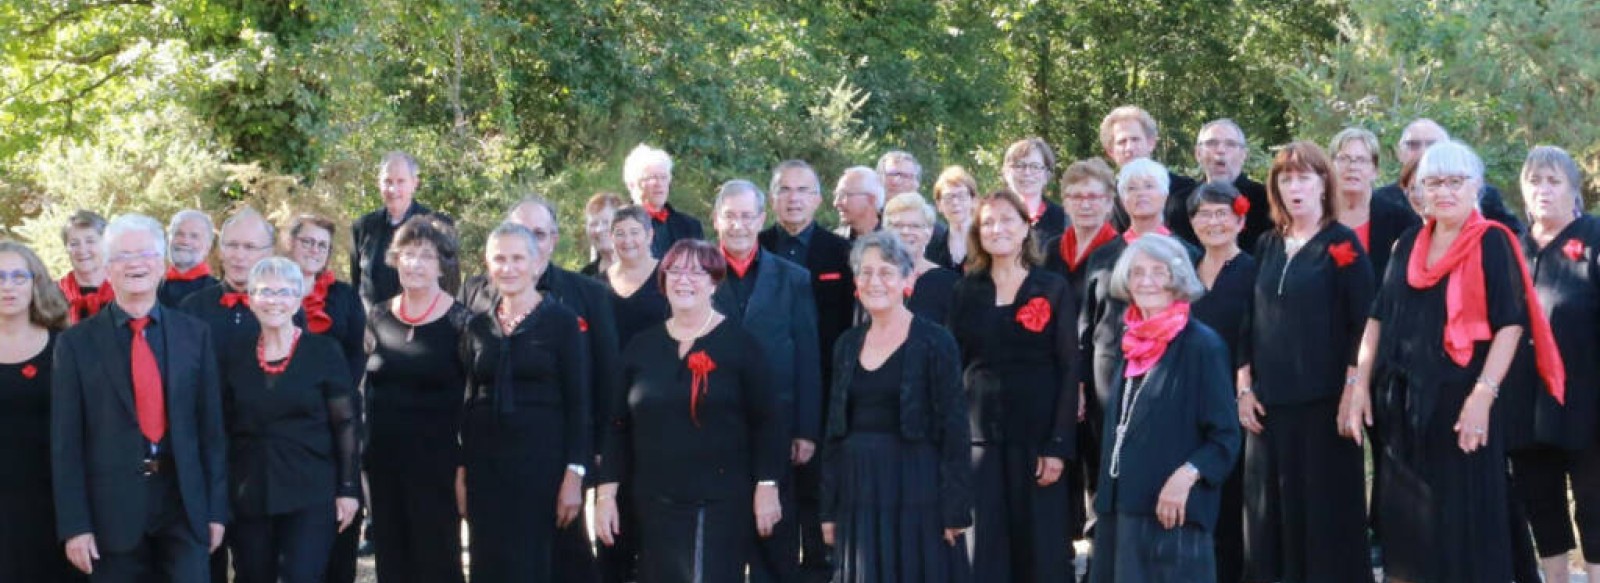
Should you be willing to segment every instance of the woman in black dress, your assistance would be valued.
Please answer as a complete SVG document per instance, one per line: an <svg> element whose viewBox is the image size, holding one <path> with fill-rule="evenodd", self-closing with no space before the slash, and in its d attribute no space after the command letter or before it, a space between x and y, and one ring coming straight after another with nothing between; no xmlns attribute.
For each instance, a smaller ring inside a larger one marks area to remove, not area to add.
<svg viewBox="0 0 1600 583"><path fill-rule="evenodd" d="M603 544L615 544L619 531L617 494L620 483L629 482L638 508L639 582L729 583L744 580L745 563L758 536L768 537L782 515L777 483L788 460L788 444L775 419L778 407L756 338L712 308L711 296L728 269L717 246L698 240L680 240L664 254L659 278L673 310L669 319L638 334L624 350L624 394L613 400L614 411L606 439L596 503L595 531Z"/></svg>
<svg viewBox="0 0 1600 583"><path fill-rule="evenodd" d="M924 256L940 266L963 272L963 265L967 256L967 236L973 222L973 202L978 193L976 181L963 166L949 166L942 171L933 186L932 191L934 203L944 221L945 229L935 229Z"/></svg>
<svg viewBox="0 0 1600 583"><path fill-rule="evenodd" d="M1334 168L1338 185L1338 195L1335 204L1339 222L1355 232L1364 249L1368 251L1374 274L1383 275L1395 240L1407 230L1419 224L1421 220L1411 209L1384 198L1373 198L1374 182L1378 174L1380 149L1376 136L1370 131L1359 128L1348 128L1338 132L1331 142L1328 150L1334 157Z"/></svg>
<svg viewBox="0 0 1600 583"><path fill-rule="evenodd" d="M18 242L0 240L0 440L7 444L4 461L0 463L0 516L5 516L5 527L0 529L0 581L55 583L85 580L67 561L56 533L50 462L50 397L54 346L57 333L67 325L68 305L35 252Z"/></svg>
<svg viewBox="0 0 1600 583"><path fill-rule="evenodd" d="M1066 460L1075 457L1078 379L1074 303L1068 282L1063 278L1038 267L1040 253L1021 197L1001 189L978 200L977 227L969 233L969 271L957 285L949 326L961 349L973 444L975 521L969 546L976 572L994 580L1023 583L1066 581L1072 574L1066 521L1054 518L1067 516L1067 488L1060 480Z"/></svg>
<svg viewBox="0 0 1600 583"><path fill-rule="evenodd" d="M917 262L926 260L886 233L873 233L856 240L851 259L859 300L870 321L845 332L836 345L833 380L823 448L822 539L834 547L834 583L970 581L971 577L962 531L971 525L971 446L966 403L959 380L959 351L954 339L939 323L911 312L903 295Z"/></svg>
<svg viewBox="0 0 1600 583"><path fill-rule="evenodd" d="M1059 237L1047 241L1044 247L1045 266L1068 279L1077 297L1084 297L1085 267L1091 254L1102 246L1115 240L1118 234L1110 219L1116 189L1114 173L1104 161L1098 158L1075 161L1063 172L1061 180L1062 198L1065 211L1070 218L1070 225Z"/></svg>
<svg viewBox="0 0 1600 583"><path fill-rule="evenodd" d="M69 307L68 316L70 324L74 324L97 313L101 308L113 300L114 293L106 277L104 251L101 243L107 224L106 220L98 214L87 210L79 210L70 217L61 232L63 243L69 255L71 270L58 281L59 289L65 297Z"/></svg>
<svg viewBox="0 0 1600 583"><path fill-rule="evenodd" d="M912 273L906 282L905 305L916 315L942 325L947 319L955 285L962 274L958 271L940 266L925 256L934 224L935 211L919 193L902 193L889 200L884 207L884 222L916 259Z"/></svg>
<svg viewBox="0 0 1600 583"><path fill-rule="evenodd" d="M1260 236L1256 256L1259 266L1250 316L1251 329L1240 358L1238 417L1247 433L1243 471L1246 506L1246 581L1346 582L1371 577L1365 522L1365 486L1361 445L1342 437L1336 424L1342 400L1350 391L1362 327L1374 293L1374 279L1367 256L1354 232L1334 220L1334 183L1328 159L1317 145L1303 141L1290 144L1277 153L1266 181L1275 229Z"/></svg>
<svg viewBox="0 0 1600 583"><path fill-rule="evenodd" d="M1157 235L1133 242L1115 265L1110 283L1117 297L1130 304L1125 313L1127 330L1104 425L1101 473L1095 503L1098 518L1090 580L1099 583L1130 581L1154 583L1215 582L1213 539L1223 481L1227 480L1239 452L1239 427L1233 416L1233 382L1225 342L1207 326L1191 318L1191 301L1205 293L1184 247L1174 238Z"/></svg>
<svg viewBox="0 0 1600 583"><path fill-rule="evenodd" d="M1521 171L1522 195L1531 219L1529 231L1521 237L1521 248L1547 321L1563 323L1551 329L1561 353L1567 380L1564 406L1546 392L1526 389L1504 395L1505 427L1523 435L1507 437L1510 442L1521 442L1523 449L1511 451L1513 497L1526 509L1546 581L1566 581L1569 577L1569 553L1575 546L1567 485L1569 479L1589 580L1600 580L1600 443L1596 428L1600 416L1600 321L1600 221L1582 212L1582 174L1569 154L1553 146L1539 146L1530 151ZM1510 378L1525 386L1538 386L1534 355L1524 347L1515 359Z"/></svg>
<svg viewBox="0 0 1600 583"><path fill-rule="evenodd" d="M613 261L608 268L600 272L600 276L611 292L617 323L620 346L626 347L634 336L665 321L669 315L668 303L661 289L658 273L658 260L650 255L653 224L643 207L628 205L615 211L610 228L610 237L614 250Z"/></svg>
<svg viewBox="0 0 1600 583"><path fill-rule="evenodd" d="M461 431L462 460L457 475L457 496L469 525L471 560L470 579L476 583L502 583L552 580L556 531L583 519L582 479L593 462L588 361L576 314L558 302L546 301L535 287L535 263L539 254L536 236L525 226L507 222L490 232L485 251L486 268L500 298L492 310L473 316L464 332L463 355L468 373L467 398Z"/></svg>
<svg viewBox="0 0 1600 583"><path fill-rule="evenodd" d="M221 355L220 373L229 449L229 497L233 517L228 534L236 580L240 583L317 583L323 581L336 534L348 528L359 510L359 474L356 408L348 367L336 342L325 336L304 333L293 321L307 286L299 265L288 259L273 256L256 263L249 275L250 308L262 330L256 338L236 338L235 345Z"/></svg>
<svg viewBox="0 0 1600 583"><path fill-rule="evenodd" d="M1359 438L1362 423L1371 423L1383 437L1378 475L1384 484L1374 492L1385 556L1384 569L1391 581L1474 583L1512 580L1511 539L1504 444L1505 420L1494 403L1526 329L1534 342L1537 368L1544 383L1507 383L1508 391L1550 390L1559 402L1565 382L1555 342L1530 286L1514 234L1481 216L1476 209L1483 164L1469 148L1455 141L1431 145L1418 165L1417 182L1424 188L1430 219L1400 239L1366 326L1352 392L1340 420L1340 431Z"/></svg>
<svg viewBox="0 0 1600 583"><path fill-rule="evenodd" d="M1240 249L1238 235L1245 225L1250 205L1248 200L1232 183L1217 181L1198 186L1189 203L1191 224L1206 253L1195 270L1207 293L1191 304L1191 315L1209 327L1221 337L1228 350L1227 360L1230 379L1234 376L1241 348L1248 333L1247 318L1251 310L1257 271L1255 259ZM1220 583L1238 583L1242 581L1244 549L1242 464L1234 464L1234 468L1222 486L1220 511L1214 532L1217 579ZM1243 433L1237 436L1239 452L1243 449Z"/></svg>
<svg viewBox="0 0 1600 583"><path fill-rule="evenodd" d="M373 519L368 535L374 544L376 576L386 583L462 583L460 517L453 490L459 455L457 442L466 373L460 357L461 335L471 312L441 288L441 273L456 273L458 244L453 229L435 217L421 216L410 219L396 231L387 260L396 267L402 292L393 299L374 305L367 317L366 342L368 357L364 382L368 437L365 460Z"/></svg>

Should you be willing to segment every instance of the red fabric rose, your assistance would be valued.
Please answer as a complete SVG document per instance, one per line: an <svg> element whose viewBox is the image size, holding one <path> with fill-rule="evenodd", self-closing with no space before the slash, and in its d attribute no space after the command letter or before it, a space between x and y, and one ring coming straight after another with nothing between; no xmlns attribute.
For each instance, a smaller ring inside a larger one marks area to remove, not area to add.
<svg viewBox="0 0 1600 583"><path fill-rule="evenodd" d="M1351 242L1347 241L1335 244L1329 246L1328 251L1331 256L1338 267L1344 267L1353 263L1358 256L1358 252L1354 248Z"/></svg>
<svg viewBox="0 0 1600 583"><path fill-rule="evenodd" d="M696 427L700 427L697 413L698 403L701 397L708 393L709 387L708 374L716 368L716 364L703 349L688 356L686 366L692 372L691 391L691 419Z"/></svg>
<svg viewBox="0 0 1600 583"><path fill-rule="evenodd" d="M1029 331L1036 333L1042 332L1051 319L1051 308L1047 300L1042 297L1035 297L1027 302L1024 306L1017 311L1016 321Z"/></svg>
<svg viewBox="0 0 1600 583"><path fill-rule="evenodd" d="M577 326L580 333L586 332L590 329L586 319L581 316L577 318Z"/></svg>
<svg viewBox="0 0 1600 583"><path fill-rule="evenodd" d="M1248 212L1251 206L1250 202L1244 195L1239 195L1234 198L1231 205L1233 212L1238 216L1245 216Z"/></svg>
<svg viewBox="0 0 1600 583"><path fill-rule="evenodd" d="M21 370L22 376L26 379L32 379L36 377L38 370L36 366L32 364L27 364Z"/></svg>
<svg viewBox="0 0 1600 583"><path fill-rule="evenodd" d="M1586 250L1584 243L1577 239L1571 239L1563 246L1563 252L1571 260L1577 261L1582 259Z"/></svg>

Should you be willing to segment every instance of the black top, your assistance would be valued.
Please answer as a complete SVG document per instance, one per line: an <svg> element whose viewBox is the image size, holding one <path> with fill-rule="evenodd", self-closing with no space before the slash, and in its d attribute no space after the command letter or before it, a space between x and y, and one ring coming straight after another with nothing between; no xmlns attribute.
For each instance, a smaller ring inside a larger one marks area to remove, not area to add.
<svg viewBox="0 0 1600 583"><path fill-rule="evenodd" d="M617 324L618 338L621 346L625 346L639 333L649 328L660 324L670 317L670 307L660 287L660 282L657 276L660 270L656 271L630 296L621 296L612 285L603 271L600 276L610 292Z"/></svg>
<svg viewBox="0 0 1600 583"><path fill-rule="evenodd" d="M1260 264L1249 323L1251 331L1241 352L1242 362L1251 364L1255 393L1262 405L1299 404L1338 395L1343 389L1348 367L1354 366L1375 289L1370 263L1353 230L1333 221L1308 240L1294 256L1287 256L1284 239L1275 231L1262 236L1256 254ZM1334 256L1348 246L1355 258L1341 266Z"/></svg>
<svg viewBox="0 0 1600 583"><path fill-rule="evenodd" d="M179 310L199 318L210 327L212 340L219 356L226 354L228 349L234 346L238 338L253 340L259 336L260 326L254 314L244 301L237 302L231 307L222 304L223 294L235 291L225 282L220 282L215 285L190 294L180 304ZM294 325L304 328L305 323L303 310L297 310L293 318Z"/></svg>
<svg viewBox="0 0 1600 583"><path fill-rule="evenodd" d="M1036 242L1044 242L1061 235L1069 222L1063 207L1041 196L1045 208L1037 221L1032 224L1032 228Z"/></svg>
<svg viewBox="0 0 1600 583"><path fill-rule="evenodd" d="M239 338L222 360L223 404L229 439L229 492L234 511L242 516L259 516L286 513L319 504L326 505L335 497L360 497L356 410L347 365L337 344L330 338L303 332L284 372L272 376L264 372L256 358L256 339Z"/></svg>
<svg viewBox="0 0 1600 583"><path fill-rule="evenodd" d="M185 281L179 281L167 279L162 281L157 292L158 301L163 305L172 308L177 308L186 297L195 292L218 284L219 280L211 275L205 275L194 279Z"/></svg>
<svg viewBox="0 0 1600 583"><path fill-rule="evenodd" d="M652 217L653 236L651 246L651 255L659 260L671 246L680 239L704 239L704 232L701 222L694 218L673 208L671 204L667 203L663 205L668 214L666 221L657 221Z"/></svg>
<svg viewBox="0 0 1600 583"><path fill-rule="evenodd" d="M912 294L906 301L907 307L915 314L934 322L946 322L949 312L954 299L954 288L961 278L961 272L943 267L938 267L929 270L917 277Z"/></svg>
<svg viewBox="0 0 1600 583"><path fill-rule="evenodd" d="M1010 305L996 306L996 288L987 271L968 274L957 284L948 327L960 345L971 417L972 440L998 444L1017 443L1036 447L1039 456L1066 458L1075 457L1078 368L1077 363L1076 305L1067 280L1040 268L1031 268Z"/></svg>
<svg viewBox="0 0 1600 583"><path fill-rule="evenodd" d="M1218 334L1227 346L1230 357L1230 370L1240 364L1238 358L1249 331L1247 326L1248 316L1253 309L1252 305L1257 276L1257 262L1249 254L1240 252L1225 263L1210 287L1202 297L1192 303L1191 316Z"/></svg>
<svg viewBox="0 0 1600 583"><path fill-rule="evenodd" d="M538 449L558 451L567 465L593 466L592 415L589 387L589 363L586 343L581 342L577 315L560 303L543 299L509 335L505 336L493 312L476 314L467 323L462 348L468 374L466 408L491 407L507 430L501 443L494 444L497 452L511 456ZM525 442L513 439L525 423L518 420L518 411L526 410L559 410L560 428L548 428L561 436L561 443Z"/></svg>
<svg viewBox="0 0 1600 583"><path fill-rule="evenodd" d="M626 348L623 369L627 397L619 401L609 426L599 481L603 483L629 481L639 495L659 497L678 502L710 500L747 500L757 481L780 479L788 461L788 438L778 420L777 395L768 388L768 367L759 342L734 321L726 319L693 342L685 357L678 357L678 342L669 335L664 324L649 328L634 338ZM695 376L688 365L702 355L712 361L702 391L691 412L691 396Z"/></svg>
<svg viewBox="0 0 1600 583"><path fill-rule="evenodd" d="M17 363L0 363L0 442L5 444L0 470L0 497L12 499L31 492L47 501L50 494L50 407L53 354L59 332L53 330L48 333L47 343L41 352ZM1 534L0 540L17 540Z"/></svg>
<svg viewBox="0 0 1600 583"><path fill-rule="evenodd" d="M413 328L393 315L388 302L373 306L368 313L366 334L373 339L366 362L362 390L365 397L367 418L374 439L366 457L369 467L404 467L415 460L418 452L392 450L385 436L399 433L441 436L438 454L452 464L458 463L459 451L456 439L462 411L466 371L461 356L462 333L471 314L460 302L453 303L444 315L433 321Z"/></svg>
<svg viewBox="0 0 1600 583"><path fill-rule="evenodd" d="M1090 264L1089 258L1099 249L1120 239L1114 238L1089 249L1083 260L1077 264L1076 269L1070 268L1062 252L1061 247L1065 232L1063 234L1046 241L1042 249L1044 258L1044 268L1066 278L1072 286L1075 296L1081 299L1089 297L1089 291L1085 288ZM1106 274L1109 275L1109 266L1102 266Z"/></svg>
<svg viewBox="0 0 1600 583"><path fill-rule="evenodd" d="M1503 197L1498 189L1492 185L1486 184L1480 189L1478 201L1481 212L1484 217L1494 221L1500 223L1520 235L1525 231L1525 226L1515 213L1506 206ZM1410 208L1410 203L1404 191L1400 188L1396 182L1375 189L1373 196L1374 200L1381 198L1398 205Z"/></svg>
<svg viewBox="0 0 1600 583"><path fill-rule="evenodd" d="M386 254L395 233L406 220L418 215L432 215L451 225L455 224L450 216L413 201L399 222L391 223L386 208L379 208L360 217L350 226L354 243L349 255L350 282L366 306L370 306L396 296L401 290L397 270L386 263ZM453 295L459 288L461 278L458 268L441 274L441 287Z"/></svg>
<svg viewBox="0 0 1600 583"><path fill-rule="evenodd" d="M857 358L852 385L843 389L849 391L848 404L848 422L853 432L870 433L897 433L899 429L899 386L903 374L901 354L904 346L894 351L889 358L876 369L866 369Z"/></svg>
<svg viewBox="0 0 1600 583"><path fill-rule="evenodd" d="M949 249L949 238L952 234L947 224L939 221L925 249L924 257L942 267L955 270L959 273L963 270L962 262L956 261ZM956 233L952 236L965 237L967 233Z"/></svg>
<svg viewBox="0 0 1600 583"><path fill-rule="evenodd" d="M583 266L578 272L578 273L582 275L599 279L603 277L601 268L600 267L601 260L598 258L594 258Z"/></svg>
<svg viewBox="0 0 1600 583"><path fill-rule="evenodd" d="M1407 230L1421 224L1421 220L1408 205L1402 206L1387 199L1381 199L1374 196L1369 203L1369 252L1374 274L1384 273L1396 239Z"/></svg>
<svg viewBox="0 0 1600 583"><path fill-rule="evenodd" d="M1593 447L1597 438L1596 424L1600 422L1600 319L1600 260L1596 257L1600 244L1600 219L1584 214L1559 232L1546 247L1540 248L1528 234L1522 237L1522 249L1533 280L1533 285L1562 356L1566 378L1565 406L1558 404L1545 390L1536 368L1530 331L1524 331L1519 352L1512 368L1502 386L1522 386L1528 389L1504 394L1500 404L1507 412L1508 426L1527 430L1525 438L1535 443L1577 450Z"/></svg>
<svg viewBox="0 0 1600 583"><path fill-rule="evenodd" d="M366 328L366 312L353 286L339 281L334 281L328 288L324 309L332 321L331 327L322 334L335 339L344 357L350 377L350 386L359 386L362 375L365 371L367 358L364 348L364 336ZM360 394L357 393L357 412L361 411Z"/></svg>

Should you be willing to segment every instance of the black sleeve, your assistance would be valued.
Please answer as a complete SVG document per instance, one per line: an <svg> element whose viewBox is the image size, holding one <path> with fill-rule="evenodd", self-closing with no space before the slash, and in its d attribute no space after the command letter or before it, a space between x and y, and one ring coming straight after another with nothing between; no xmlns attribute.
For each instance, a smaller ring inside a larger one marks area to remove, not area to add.
<svg viewBox="0 0 1600 583"><path fill-rule="evenodd" d="M81 534L92 533L93 525L90 515L87 487L87 459L84 454L85 438L83 391L85 385L80 375L73 338L64 333L58 340L53 356L51 399L51 477L55 502L56 530L59 540L64 541Z"/></svg>
<svg viewBox="0 0 1600 583"><path fill-rule="evenodd" d="M970 421L966 396L961 382L959 350L953 337L939 329L930 344L931 349L926 362L929 367L925 377L931 381L930 404L937 428L934 432L940 454L939 475L940 509L943 526L947 528L962 528L972 525L973 477L971 455ZM1071 328L1062 324L1059 328Z"/></svg>
<svg viewBox="0 0 1600 583"><path fill-rule="evenodd" d="M1521 259L1512 249L1510 240L1503 231L1492 228L1482 236L1482 257L1489 324L1494 333L1507 326L1522 326L1525 338L1529 333L1526 294L1523 282Z"/></svg>
<svg viewBox="0 0 1600 583"><path fill-rule="evenodd" d="M366 314L362 308L362 304L354 288L348 288L347 293L340 293L343 298L341 313L336 316L343 319L342 329L345 333L338 340L345 358L344 362L348 370L351 387L359 387L365 372L366 358L364 343L366 328ZM355 395L356 412L361 412L361 396L358 391Z"/></svg>
<svg viewBox="0 0 1600 583"><path fill-rule="evenodd" d="M1226 346L1219 341L1207 341L1201 346L1204 358L1194 359L1201 369L1190 379L1200 384L1197 395L1200 405L1194 411L1199 429L1204 436L1203 444L1189 456L1188 460L1208 483L1220 487L1228 477L1238 458L1241 439L1232 379L1224 357ZM1190 382L1183 377L1168 377L1176 382ZM1193 338L1194 343L1202 338Z"/></svg>
<svg viewBox="0 0 1600 583"><path fill-rule="evenodd" d="M592 365L591 376L593 424L592 429L594 445L598 454L612 410L610 402L621 390L621 362L617 321L609 293L600 284L587 285L584 298L589 318L588 331L583 333L588 337Z"/></svg>
<svg viewBox="0 0 1600 583"><path fill-rule="evenodd" d="M359 427L355 395L348 377L343 369L343 363L337 359L327 359L328 368L340 367L336 370L326 370L321 384L328 411L328 420L336 453L336 497L359 498L361 494L358 431Z"/></svg>
<svg viewBox="0 0 1600 583"><path fill-rule="evenodd" d="M227 463L228 443L223 417L220 373L210 330L201 324L196 328L199 333L196 340L201 353L200 364L201 368L197 390L197 421L199 448L208 491L208 523L228 524L230 517L230 498L227 487L228 482Z"/></svg>
<svg viewBox="0 0 1600 583"><path fill-rule="evenodd" d="M819 440L821 428L822 385L820 375L820 346L817 327L817 313L808 276L802 269L790 273L790 293L792 297L790 318L794 335L793 342L795 347L794 362L793 396L795 411L793 438L810 440L813 444Z"/></svg>
<svg viewBox="0 0 1600 583"><path fill-rule="evenodd" d="M1335 264L1335 275L1346 327L1349 335L1349 343L1347 357L1344 361L1348 366L1356 366L1366 321L1370 313L1375 293L1375 284L1370 256L1362 247L1357 239L1353 237L1343 241L1356 251L1357 256L1353 262L1342 267Z"/></svg>
<svg viewBox="0 0 1600 583"><path fill-rule="evenodd" d="M620 380L616 392L607 400L608 408L607 421L603 430L603 438L600 444L602 454L595 482L601 484L623 482L626 478L626 469L631 466L631 438L632 427L631 412L627 404L627 391L633 386L641 372L640 368L632 362L633 357L625 357L620 366ZM630 343L633 350L640 350L638 342ZM629 354L638 355L630 350Z"/></svg>
<svg viewBox="0 0 1600 583"><path fill-rule="evenodd" d="M820 478L819 482L818 513L820 522L831 522L836 514L838 505L838 478L841 468L840 446L846 434L834 435L830 428L844 424L845 420L840 418L848 389L845 379L848 353L856 349L857 342L853 341L855 330L846 331L835 343L832 356L833 376L829 385L829 408L824 413L825 417L823 433L824 442L818 444Z"/></svg>
<svg viewBox="0 0 1600 583"><path fill-rule="evenodd" d="M1085 369L1078 353L1079 336L1074 323L1078 320L1075 300L1071 287L1064 278L1059 280L1050 294L1051 309L1058 315L1055 324L1055 335L1056 359L1062 374L1058 391L1053 425L1050 435L1050 441L1041 448L1041 455L1071 460L1076 457L1078 394L1079 379Z"/></svg>
<svg viewBox="0 0 1600 583"><path fill-rule="evenodd" d="M587 356L587 343L576 341L580 333L575 319L562 321L562 328L559 332L570 341L558 342L562 352L558 355L561 388L566 430L563 438L566 444L565 459L567 464L575 464L587 468L593 465L593 433L591 429L593 418L590 384L591 364Z"/></svg>
<svg viewBox="0 0 1600 583"><path fill-rule="evenodd" d="M757 481L777 481L784 475L789 459L788 437L783 432L781 423L774 422L778 412L776 394L767 387L771 379L758 343L748 335L737 336L749 340L746 346L738 347L739 379L747 416L746 425L750 431L751 448L754 458L751 465Z"/></svg>
<svg viewBox="0 0 1600 583"><path fill-rule="evenodd" d="M1499 223L1511 230L1515 234L1522 234L1526 229L1521 221L1506 205L1500 192L1495 186L1485 184L1481 190L1479 198L1479 206L1484 217Z"/></svg>
<svg viewBox="0 0 1600 583"><path fill-rule="evenodd" d="M1409 259L1415 239L1418 229L1409 229L1394 242L1394 249L1376 292L1368 318L1381 323L1395 309L1396 295L1401 286L1408 285L1406 281Z"/></svg>

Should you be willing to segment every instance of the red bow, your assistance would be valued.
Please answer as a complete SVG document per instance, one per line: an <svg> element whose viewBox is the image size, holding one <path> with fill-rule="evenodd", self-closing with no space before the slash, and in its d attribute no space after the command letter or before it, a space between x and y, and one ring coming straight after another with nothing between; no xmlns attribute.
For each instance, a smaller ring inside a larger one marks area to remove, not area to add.
<svg viewBox="0 0 1600 583"><path fill-rule="evenodd" d="M1586 250L1585 246L1581 240L1575 239L1571 239L1563 246L1563 253L1570 259L1576 261L1581 260Z"/></svg>
<svg viewBox="0 0 1600 583"><path fill-rule="evenodd" d="M654 208L647 204L643 205L643 206L649 216L656 222L665 223L670 214L670 210L664 206L658 209Z"/></svg>
<svg viewBox="0 0 1600 583"><path fill-rule="evenodd" d="M1238 216L1245 216L1248 212L1251 206L1250 201L1243 194L1235 197L1231 204L1233 212Z"/></svg>
<svg viewBox="0 0 1600 583"><path fill-rule="evenodd" d="M36 377L38 370L36 366L32 364L28 364L21 369L22 376L26 379L32 379Z"/></svg>
<svg viewBox="0 0 1600 583"><path fill-rule="evenodd" d="M1349 265L1355 261L1358 256L1358 252L1354 248L1351 242L1347 241L1328 246L1328 253L1333 259L1337 266L1342 268Z"/></svg>
<svg viewBox="0 0 1600 583"><path fill-rule="evenodd" d="M223 307L231 309L241 304L247 307L249 306L249 297L247 293L241 292L225 292L221 297L219 302Z"/></svg>
<svg viewBox="0 0 1600 583"><path fill-rule="evenodd" d="M1052 314L1049 302L1044 297L1034 297L1016 312L1016 321L1031 332L1038 333L1042 332L1051 319Z"/></svg>
<svg viewBox="0 0 1600 583"><path fill-rule="evenodd" d="M334 276L331 270L325 270L317 275L312 291L302 300L302 306L306 317L307 329L314 334L324 334L331 328L333 321L326 311L326 301L329 288L334 281Z"/></svg>
<svg viewBox="0 0 1600 583"><path fill-rule="evenodd" d="M696 427L701 427L698 418L698 403L701 397L707 394L709 389L708 373L717 368L715 363L704 349L689 355L687 361L687 368L692 372L691 393L691 419Z"/></svg>
<svg viewBox="0 0 1600 583"><path fill-rule="evenodd" d="M580 333L589 331L589 326L587 320L581 316L577 318L577 326Z"/></svg>
<svg viewBox="0 0 1600 583"><path fill-rule="evenodd" d="M203 261L186 271L179 271L176 266L169 266L165 279L170 282L186 282L196 280L211 274L210 268L208 264Z"/></svg>
<svg viewBox="0 0 1600 583"><path fill-rule="evenodd" d="M101 308L114 300L115 296L114 291L109 279L103 280L95 292L85 296L75 276L69 272L58 281L58 287L62 292L69 305L69 323L77 323L81 314L86 317L96 314Z"/></svg>

